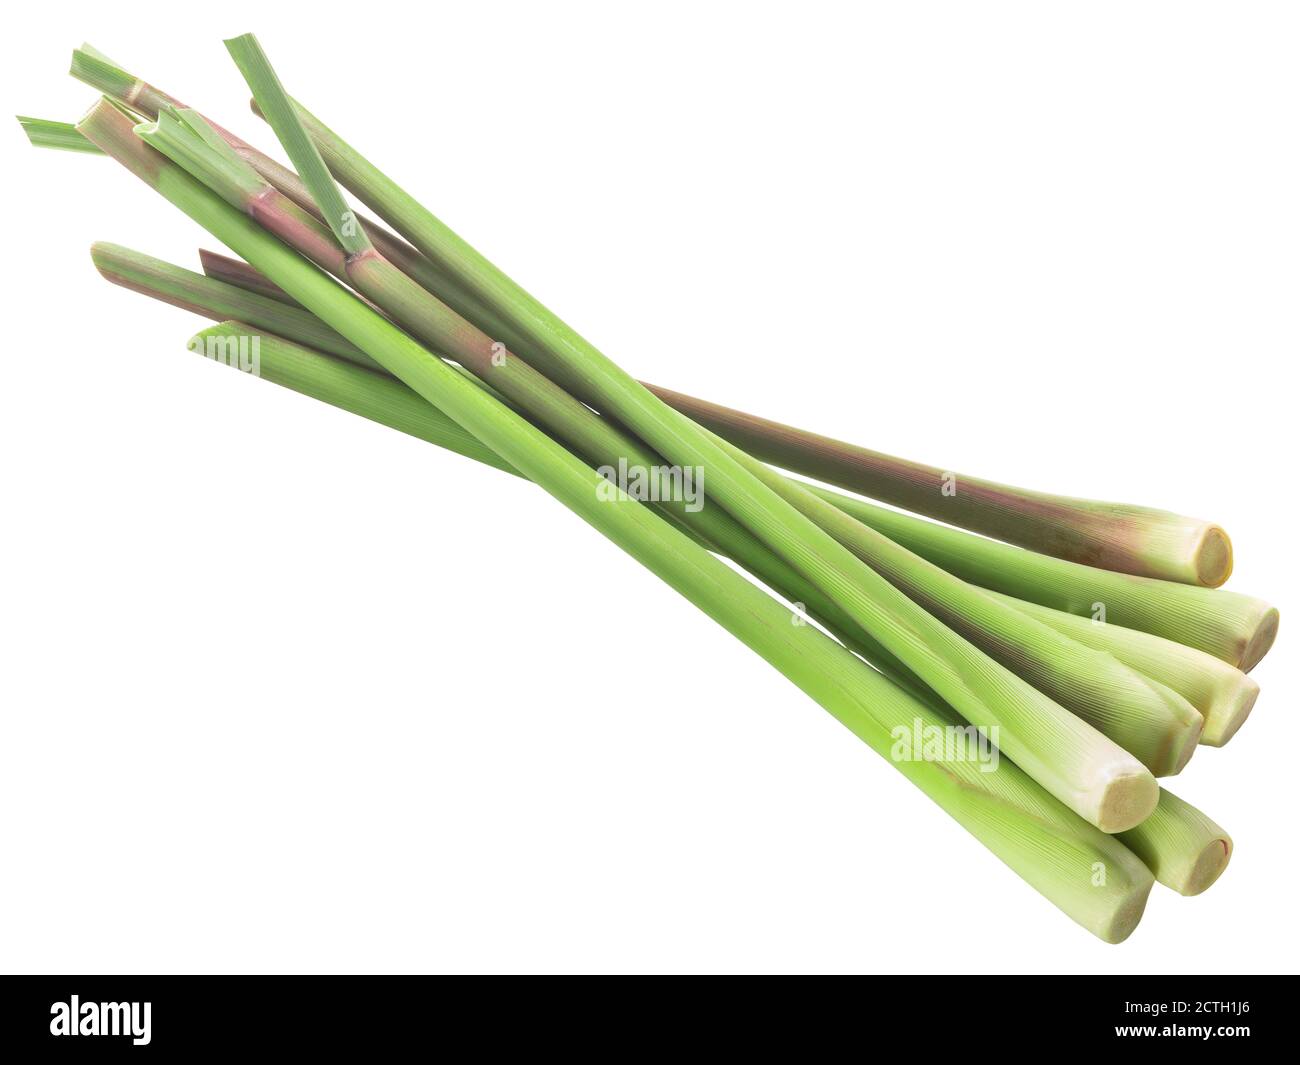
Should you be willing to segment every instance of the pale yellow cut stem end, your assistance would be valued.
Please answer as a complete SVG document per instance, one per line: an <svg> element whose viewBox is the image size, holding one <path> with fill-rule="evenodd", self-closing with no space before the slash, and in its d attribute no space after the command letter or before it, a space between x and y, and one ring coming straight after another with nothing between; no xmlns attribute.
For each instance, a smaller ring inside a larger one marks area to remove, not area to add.
<svg viewBox="0 0 1300 1065"><path fill-rule="evenodd" d="M1109 775L1095 790L1093 823L1102 831L1111 834L1125 831L1134 827L1151 815L1159 800L1159 787L1154 777L1143 767L1139 773L1125 766Z"/></svg>
<svg viewBox="0 0 1300 1065"><path fill-rule="evenodd" d="M1267 654L1277 635L1280 619L1280 615L1276 608L1270 608L1264 615L1242 654L1239 668L1244 672L1249 672Z"/></svg>
<svg viewBox="0 0 1300 1065"><path fill-rule="evenodd" d="M1187 730L1182 737L1181 746L1177 752L1172 770L1169 775L1177 775L1187 765L1201 742L1204 731L1204 718L1198 727Z"/></svg>
<svg viewBox="0 0 1300 1065"><path fill-rule="evenodd" d="M1194 551L1194 560L1197 577L1201 584L1208 587L1218 587L1224 583L1231 574L1233 567L1233 552L1231 542L1226 532L1218 525L1211 525L1206 527Z"/></svg>
<svg viewBox="0 0 1300 1065"><path fill-rule="evenodd" d="M1236 734L1251 713L1260 692L1259 684L1249 678L1243 677L1242 682L1220 706L1216 705L1208 716L1200 741L1204 745L1221 748Z"/></svg>
<svg viewBox="0 0 1300 1065"><path fill-rule="evenodd" d="M1200 894L1214 884L1226 868L1231 858L1232 848L1232 840L1225 835L1210 841L1202 850L1182 881L1178 883L1168 885L1184 896L1194 896Z"/></svg>
<svg viewBox="0 0 1300 1065"><path fill-rule="evenodd" d="M1098 936L1107 944L1118 944L1127 939L1138 925L1143 915L1154 881L1148 880L1142 885L1134 889L1130 895L1115 911L1107 925L1097 931Z"/></svg>

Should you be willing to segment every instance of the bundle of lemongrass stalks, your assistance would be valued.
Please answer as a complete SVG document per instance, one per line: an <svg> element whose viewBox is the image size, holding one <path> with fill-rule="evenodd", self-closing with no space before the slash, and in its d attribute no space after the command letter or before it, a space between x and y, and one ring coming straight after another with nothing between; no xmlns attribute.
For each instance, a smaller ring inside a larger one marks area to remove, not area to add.
<svg viewBox="0 0 1300 1065"><path fill-rule="evenodd" d="M1155 879L1187 896L1210 887L1229 862L1232 840L1212 820L1156 783L1181 771L1200 745L1223 746L1242 725L1259 691L1247 674L1274 642L1278 612L1258 599L1219 589L1231 571L1231 544L1219 526L1157 510L1026 491L867 450L636 381L491 264L395 183L286 94L254 38L245 35L226 44L295 169L288 169L87 46L75 51L71 73L104 95L78 124L19 119L37 145L111 156L239 256L202 252L202 275L115 245L93 245L94 264L109 281L215 320L189 346L286 387L537 483L765 658L903 773L1039 892L1099 938L1119 943L1136 927ZM609 470L705 470L705 496L641 502ZM376 213L383 225L355 214L339 185ZM790 602L801 604L817 625L791 624Z"/></svg>

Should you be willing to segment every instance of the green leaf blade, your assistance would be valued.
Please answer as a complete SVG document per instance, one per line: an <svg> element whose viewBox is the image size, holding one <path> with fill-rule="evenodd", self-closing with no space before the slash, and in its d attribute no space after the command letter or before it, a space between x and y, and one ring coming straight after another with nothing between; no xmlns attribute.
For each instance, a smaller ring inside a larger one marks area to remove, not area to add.
<svg viewBox="0 0 1300 1065"><path fill-rule="evenodd" d="M101 150L78 132L73 124L19 115L17 119L33 146L43 148L79 152L90 154L103 154Z"/></svg>
<svg viewBox="0 0 1300 1065"><path fill-rule="evenodd" d="M224 42L244 77L255 99L336 237L349 256L368 251L372 246L352 209L348 206L316 147L300 121L295 107L254 35L246 34Z"/></svg>

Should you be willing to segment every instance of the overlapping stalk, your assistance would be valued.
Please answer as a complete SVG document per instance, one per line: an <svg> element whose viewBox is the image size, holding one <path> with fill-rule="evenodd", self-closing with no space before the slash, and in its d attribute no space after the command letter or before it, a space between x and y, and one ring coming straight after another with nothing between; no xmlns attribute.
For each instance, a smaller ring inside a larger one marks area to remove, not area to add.
<svg viewBox="0 0 1300 1065"><path fill-rule="evenodd" d="M1275 641L1279 621L1278 610L1260 599L1227 590L1211 589L1102 570L1047 556L941 525L818 486L809 486L809 490L897 543L971 583L1061 611L1151 633L1203 651L1247 672L1261 660Z"/></svg>
<svg viewBox="0 0 1300 1065"><path fill-rule="evenodd" d="M1239 671L1206 654L1148 634L1091 621L990 592L967 588L975 594L976 606L955 621L970 631L968 636L996 656L997 623L981 616L982 600L990 596L1002 600L1005 606L1071 637L1036 667L1049 669L1054 658L1070 658L1081 645L1106 652L1140 674L1174 690L1206 718L1201 742L1221 746L1240 726L1258 694L1258 685ZM327 350L373 368L373 362L302 309L284 304L285 295L245 264L214 253L200 253L208 272L236 279L238 287L123 249L97 245L91 252L103 275L139 292L184 306L213 319L231 316L294 341ZM697 523L692 530L791 599L804 603L809 612L851 642L852 624L776 558L763 558L763 548L730 522L727 529ZM1080 669L1063 677L1087 678L1092 670L1101 679L1115 666L1105 655L1080 658ZM1018 658L1026 636L1035 632L1022 626L1005 633L1002 640L1009 661ZM1094 678L1087 693L1049 693L1071 708L1108 690ZM1132 752L1140 752L1144 738L1128 742L1110 731L1106 732ZM328 345L312 344L323 328L330 335ZM262 298L261 291L275 290L278 299ZM877 661L882 650L874 646L868 656ZM1112 697L1123 697L1124 688L1111 687ZM1164 772L1144 757L1143 761L1156 773ZM1011 667L1019 673L1026 663L1014 661ZM1186 721L1186 710L1174 702L1180 716ZM257 293L247 300L242 285ZM1132 729L1141 718L1120 725ZM944 611L941 597L935 612Z"/></svg>
<svg viewBox="0 0 1300 1065"><path fill-rule="evenodd" d="M289 337L304 345L379 370L376 363L336 332L304 309L286 304L281 300L220 283L152 257L114 244L99 242L91 247L92 260L102 276L113 283L170 304L216 320L233 319L254 322L261 328L280 336Z"/></svg>
<svg viewBox="0 0 1300 1065"><path fill-rule="evenodd" d="M1144 816L1155 802L1155 788L1137 760L940 625L847 554L848 565L827 568L816 549L818 536L833 549L837 544L813 525L813 546L799 539L799 515L791 510L793 521L778 506L766 510L743 492L738 497L761 535L776 531L774 548L794 549L793 561L804 577L823 589L831 577L830 601L841 604L854 622L933 684L935 675L947 698L979 726L996 731L1005 750L1073 808L1107 829L1115 830ZM347 235L353 245L347 256L329 244L310 219L233 166L192 113L171 113L164 107L155 126L142 134L177 158L276 233L340 276L345 276L410 327L466 364L512 398L535 400L545 387L537 375L518 389L510 387L529 368L511 354L497 362L491 341L448 313L373 251L358 231ZM582 409L556 388L549 394L550 407L530 407L535 416L542 410L553 428L571 431ZM874 588L875 598L845 580L847 574ZM324 209L338 228L345 210L338 206ZM710 479L716 482L715 465L709 465Z"/></svg>
<svg viewBox="0 0 1300 1065"><path fill-rule="evenodd" d="M1057 638L1041 625L1030 624L1009 604L999 604L984 593L915 558L823 503L821 514L815 509L819 501L793 490L790 499L815 507L811 515L918 601L1041 690L1088 721L1140 759L1156 776L1179 771L1192 753L1201 724L1200 716L1180 697L1135 676L1107 654L1089 653L1073 640ZM314 334L302 332L302 325L316 320L275 300L259 299L242 306L237 295L215 282L207 283L208 305L203 307L205 279L144 257L120 256L113 268L118 275L133 269L137 279L131 286L148 293L147 283L164 283L164 293L179 292L182 304L214 318L235 315L313 346L330 349L318 341L319 322ZM716 511L696 520L695 530L772 585L811 605L810 609L840 633L853 627L812 589L783 572L775 559L764 559L760 544L743 544L743 529L720 530L707 518L721 515ZM637 462L653 462L633 441L608 437L588 446L588 452L613 448ZM778 476L752 462L752 468L781 491L790 489ZM356 350L338 337L333 349L356 359Z"/></svg>
<svg viewBox="0 0 1300 1065"><path fill-rule="evenodd" d="M262 335L258 376L497 468L516 472L442 413L396 381L270 335ZM1117 837L1139 856L1160 882L1183 894L1196 894L1210 886L1226 866L1231 850L1231 839L1213 821L1163 787L1156 811L1138 827ZM883 670L894 686L887 699L873 701L871 714L896 736L895 730L958 725L958 719L929 693L913 689L907 677L892 675L889 665ZM1054 899L1061 908L1108 941L1123 937L1137 897L1128 895L1119 907L1110 900L1097 913L1077 896L1075 881L1068 879L1039 888L1050 898L1064 890L1068 903ZM996 789L1020 813L1031 808L1024 800L1044 793L1005 761L998 770L1013 769L1011 792ZM190 344L191 349L211 353L210 338L238 339L250 328L241 323L224 323L201 332ZM993 774L964 773L966 784L991 794ZM1033 800L1032 805L1058 819L1064 811L1058 802ZM1002 858L1023 874L1024 852L1017 847ZM998 833L996 844L1029 844L1030 839ZM1056 852L1060 840L1048 836L1048 852ZM967 763L950 763L949 769L971 766ZM1078 908L1081 902L1088 915L1081 919ZM933 777L923 773L922 789ZM977 822L957 817L970 827ZM1132 877L1126 866L1120 873Z"/></svg>
<svg viewBox="0 0 1300 1065"><path fill-rule="evenodd" d="M218 162L197 160L192 120L182 113L177 119L163 113L155 129L143 132L146 138L194 168L196 175L224 182L225 197L265 223L273 211L291 216L270 226L320 264L349 280L422 340L453 357L538 418L541 423L596 462L613 463L618 457L648 467L658 460L509 352L498 362L495 342L455 315L376 254L363 234L352 232L349 253L323 252L323 240L304 219L286 211L272 190L228 175ZM1050 697L1062 692L1073 697L1068 705L1153 772L1164 776L1178 771L1190 756L1200 729L1199 715L1114 661L1076 646L1073 655L1059 653L1066 640L1010 611L1003 611L1007 631L1019 623L1021 639L1005 638L1000 647L1049 698L1025 685L1024 693L1056 717L1057 729L1078 734L1080 725L1051 705ZM773 586L797 596L839 633L864 627L839 618L839 605L815 587L773 572L773 559L753 556L760 544L746 543L742 530L730 529L720 538L715 527L724 517L715 507L694 518L694 527ZM1051 779L1052 765L1014 740L1002 740L1009 753L1031 761L1031 773ZM1125 817L1142 816L1120 808L1119 821L1102 818L1104 828L1121 823ZM335 204L332 212L341 217L347 209ZM985 609L998 613L997 604L985 602ZM1051 742L1051 734L1044 734L1039 746ZM967 628L983 637L979 624ZM828 507L843 524L843 515ZM895 647L888 650L906 661Z"/></svg>
<svg viewBox="0 0 1300 1065"><path fill-rule="evenodd" d="M947 471L820 437L653 386L652 390L694 420L766 461L1033 549L1088 564L1167 579L1218 586L1231 571L1231 545L1224 531L1214 524L1148 508L1078 499L1020 489L979 478L958 477L955 495L941 490L953 480ZM502 275L301 105L300 118L336 177L430 259L444 278L438 294L457 307L457 296L469 302L461 311L473 319L475 307L487 308L507 324L516 345L526 357L556 356L550 345L577 337L554 318L544 324L545 337L534 326L540 306L516 286L501 286ZM556 372L565 386L583 391L587 384L562 355L541 368Z"/></svg>
<svg viewBox="0 0 1300 1065"><path fill-rule="evenodd" d="M1054 794L1094 823L1113 830L1142 819L1154 805L1156 795L1150 775L1136 759L939 623L744 469L701 429L669 409L606 358L570 334L569 369L586 378L593 391L604 398L607 411L677 466L707 468L710 500L721 502L743 525L839 605L862 628L912 669L976 726L996 733L1004 750ZM274 88L280 96L261 100L276 127L296 119L273 74L265 73L253 90ZM324 167L308 158L293 160L319 202L314 174ZM382 296L404 300L408 294L398 288L402 280L392 271L382 280L394 288ZM287 151L301 154L304 137L281 134ZM356 255L369 271L377 258L371 249L359 248ZM336 228L345 216L323 205L324 214Z"/></svg>
<svg viewBox="0 0 1300 1065"><path fill-rule="evenodd" d="M1175 583L1163 581L1134 582L1087 566L1062 564L1053 558L1002 545L810 484L807 489L928 559L989 589L1014 587L1023 595L1010 605L1049 603L1050 613L1034 615L1045 621L1073 609L1091 618L1111 602L1121 622L1087 630L1092 638L1105 631L1119 638L1131 629L1165 634L1162 642L1137 640L1142 647L1141 660L1148 663L1163 656L1161 649L1181 662L1163 662L1150 670L1134 667L1178 691L1208 718L1201 742L1221 746L1248 712L1257 686L1232 668L1217 669L1200 654L1181 654L1190 648L1207 648L1225 663L1240 659L1248 668L1256 664L1271 645L1277 630L1277 610L1262 601L1238 593L1183 590ZM248 265L217 253L200 251L206 274L252 291L267 291L268 282ZM1061 628L1079 615L1069 613L1056 627L1068 635L1086 631L1076 626ZM1115 653L1115 643L1100 644L1091 639L1088 644Z"/></svg>
<svg viewBox="0 0 1300 1065"><path fill-rule="evenodd" d="M1218 717L1220 736L1237 727L1254 684L1235 671L1149 635L1101 626L989 591L920 559L853 511L859 502L787 478L660 402L389 183L378 190L417 222L414 232L380 211L413 245L351 215L290 100L250 37L230 45L304 180L266 160L255 170L253 149L86 49L80 61L122 104L101 103L77 128L249 261L238 290L113 246L95 246L95 264L114 282L204 314L250 318L262 344L260 375L535 481L750 645L882 754L1073 918L1112 942L1128 934L1140 915L1152 878L1126 847L1093 826L1125 832L1161 881L1187 894L1203 889L1225 865L1232 846L1217 825L1155 784L1133 758L1063 708L1157 730L1156 709L1188 728L1201 722L1192 697ZM656 465L660 460L704 468L709 474L707 518L679 506L645 507L609 488L589 465L615 458ZM908 727L974 731L961 717L1002 741L1000 772L952 756L900 758L892 743ZM1212 619L1210 636L1244 664L1259 660L1276 630L1276 611ZM786 597L803 597L843 644L793 620L784 606L716 560L710 552L730 555ZM1181 766L1190 744L1143 750L1141 734L1124 736L1154 768ZM1088 587L1068 569L1035 573L1049 600ZM954 550L993 572L1019 555L983 556L980 537L943 529L968 540ZM229 321L196 337L196 345L224 350L251 327ZM57 124L28 122L33 142L85 150ZM931 539L925 519L899 515L919 541ZM153 125L132 128L132 114L153 109ZM518 354L536 355L552 379L534 371ZM322 267L372 301L353 295L316 268ZM276 331L300 338L310 349L278 339ZM167 151L170 161L141 143L141 136ZM519 352L496 341L517 336ZM981 505L999 510L996 490ZM363 179L379 174L361 159Z"/></svg>
<svg viewBox="0 0 1300 1065"><path fill-rule="evenodd" d="M1105 569L1212 587L1220 586L1231 573L1231 544L1224 530L1212 523L1146 507L1074 498L1013 487L892 456L799 429L656 386L648 386L673 407L765 462L943 521L1049 555Z"/></svg>
<svg viewBox="0 0 1300 1065"><path fill-rule="evenodd" d="M1058 611L1093 616L1106 607L1115 624L1164 636L1168 641L1203 650L1229 663L1251 668L1264 656L1277 634L1277 609L1257 599L1237 593L1188 588L1175 582L1150 579L1142 581L998 543L810 484L807 489L930 561L987 589L1012 590L1019 600L1045 604ZM246 264L209 252L201 252L206 272L238 286L260 291L267 282ZM1201 742L1209 743L1218 729L1208 726ZM1206 705L1194 698L1192 703L1205 714ZM1213 685L1221 690L1240 685ZM1178 684L1169 685L1186 696ZM1159 671L1151 676L1165 680Z"/></svg>
<svg viewBox="0 0 1300 1065"><path fill-rule="evenodd" d="M1197 895L1212 885L1222 873L1230 860L1233 846L1230 836L1219 826L1200 811L1162 788L1157 809L1148 819L1134 829L1121 834L1119 838L1140 857L1159 882L1185 896Z"/></svg>
<svg viewBox="0 0 1300 1065"><path fill-rule="evenodd" d="M327 357L277 337L262 336L259 377L348 410L476 460L515 472L447 417L394 380ZM1138 854L1160 882L1183 894L1195 894L1209 887L1226 866L1232 841L1212 820L1162 787L1158 809L1138 827L1117 837ZM954 715L927 693L909 694L898 686L907 678L891 677L895 687L887 692L878 684L871 714L891 731L935 725L946 727L960 724ZM1064 811L1054 800L1040 801L1042 790L1012 768L1012 788L994 788L988 777L1003 772L1004 762L994 774L972 773L969 763L949 763L946 769L962 773L964 784L988 795L994 794L1021 813L1033 806L1057 820ZM1076 885L1070 880L1064 882L1071 903L1059 906L1109 942L1123 937L1137 896L1126 896L1125 905L1103 907L1100 913L1080 919L1077 906L1090 900L1077 898ZM192 350L209 350L208 337L239 338L249 329L241 323L225 323L203 331L191 343ZM1020 846L1030 840L998 832L996 845L1014 844L1011 855L999 854L1014 868L1025 859ZM970 827L989 819L977 817L982 799L967 804L958 820ZM867 735L850 723L859 736L885 754ZM1050 897L1062 889L1059 884L1042 891ZM1060 841L1047 836L1049 847L1055 851ZM1127 878L1132 875L1126 865L1120 872Z"/></svg>
<svg viewBox="0 0 1300 1065"><path fill-rule="evenodd" d="M355 409L345 396L333 392L319 398L465 454L465 446L444 442L446 432L436 417L421 426L415 412L429 405L390 376L380 366L300 306L261 295L270 283L262 279L253 292L114 245L98 244L92 247L92 256L103 277L119 285L219 321L230 317L247 324L246 333L266 331L312 349L327 351L384 376L384 382L397 388L380 389L373 385L373 374L352 378L363 393L356 398L362 409ZM676 499L665 499L654 504L675 524L701 542L727 555L791 600L802 604L806 612L874 661L890 661L888 654L854 626L838 607L740 527L720 509L692 511ZM631 458L649 458L640 442L615 440L615 446L626 446ZM323 329L329 335L327 344L315 344ZM241 280L250 280L247 271L239 273ZM336 374L329 381L347 380Z"/></svg>
<svg viewBox="0 0 1300 1065"><path fill-rule="evenodd" d="M1277 611L1264 602L1236 593L1223 593L1217 597L1177 592L1177 582L1152 579L1125 581L1131 577L999 544L987 551L974 546L989 542L954 531L958 538L936 543L927 530L944 528L903 514L886 530L867 515L896 513L852 499L861 508L848 511L910 549L971 582L1071 612L1090 614L1098 602L1114 606L1121 616L1111 616L1112 622L1152 632L1204 650L1248 671L1270 647L1277 631ZM456 278L456 286L438 292L453 305L460 294L493 314L494 330L512 330L516 344L531 355L547 351L552 340L562 347L583 343L471 247L299 104L298 113L334 175L432 261L441 274ZM541 368L588 400L592 399L581 374L572 373L561 358ZM475 312L468 305L461 312L472 318ZM1032 566L1020 565L1027 558L1035 559ZM823 489L823 498L839 496ZM894 532L911 532L910 540Z"/></svg>
<svg viewBox="0 0 1300 1065"><path fill-rule="evenodd" d="M902 692L814 627L791 625L787 609L632 499L603 500L598 475L541 432L444 364L388 322L135 138L130 121L111 105L102 102L79 126L84 133L287 291L503 459L552 493L774 664L882 755L889 756L895 728L921 722L943 728L952 722ZM972 761L894 761L895 765L1018 873L1077 921L1107 941L1121 941L1139 921L1151 883L1150 873L1126 848L1073 814L1010 764L986 774ZM1094 877L1099 862L1109 873L1100 891Z"/></svg>
<svg viewBox="0 0 1300 1065"><path fill-rule="evenodd" d="M964 612L953 613L949 623L1047 693L1088 720L1137 757L1157 776L1177 772L1190 756L1202 719L1184 700L1139 677L1106 654L1100 654L1055 633L992 601L987 594L924 565L938 589L936 613L944 614L946 585ZM728 520L708 522L687 513L674 516L705 542L713 544L790 599L803 603L806 610L857 650L865 643L848 618ZM265 301L256 298L240 306L240 290L142 256L135 257L149 261L154 277L172 271L164 291L184 290L191 308L215 318L234 312L251 324L309 344L311 339L293 328L303 311L262 317ZM892 550L894 569L905 575L908 569L904 551ZM865 641L867 658L880 663L883 650L872 641ZM856 531L870 542L883 539L860 526ZM248 281L248 271L225 267L225 272ZM343 355L368 364L366 359L344 350ZM202 289L214 294L204 308ZM131 286L149 295L147 287Z"/></svg>
<svg viewBox="0 0 1300 1065"><path fill-rule="evenodd" d="M1193 755L1203 727L1203 717L1182 695L1144 677L1104 651L1098 651L1063 634L912 553L732 445L724 444L737 461L917 602L997 660L1133 754L1156 776L1176 775Z"/></svg>
<svg viewBox="0 0 1300 1065"><path fill-rule="evenodd" d="M1077 643L914 556L816 498L808 496L756 462L753 469L800 506L811 506L810 515L920 604L1054 700L1079 715L1140 760L1157 777L1177 773L1192 755L1202 724L1201 715L1180 696L1150 682L1109 655ZM852 632L854 626L827 601L715 508L706 515L683 512L674 516L769 584L806 607L838 633ZM594 443L577 439L561 423L558 429L594 462L613 461L616 454L642 464L655 461L638 442L617 436L602 421L607 437ZM221 296L206 313L216 319L239 310L238 292L175 267L169 267L177 276L167 288L184 288L194 309L204 313L198 291L206 285ZM252 304L239 316L252 324L312 346L311 339L293 330L293 321L260 316L261 304ZM224 268L226 272L247 279L241 271Z"/></svg>
<svg viewBox="0 0 1300 1065"><path fill-rule="evenodd" d="M179 100L150 84L127 73L113 61L86 43L73 52L70 74L129 107L132 112L154 120L168 110L187 110ZM301 208L313 214L319 219L323 218L299 177L283 165L261 152L222 126L205 119L225 142L234 154ZM357 215L354 220L385 257L426 287L438 286L444 280L431 263L403 241L364 216ZM59 123L47 123L48 126L66 126ZM89 150L97 150L87 142Z"/></svg>
<svg viewBox="0 0 1300 1065"><path fill-rule="evenodd" d="M1207 652L1249 671L1272 646L1278 627L1278 611L1262 601L1233 592L1211 597L1181 590L1171 581L1133 582L1122 575L1012 548L813 486L811 490L907 548L970 582L1064 611L1092 617L1102 607L1112 623L1147 631ZM530 342L492 309L488 308L447 269L418 255L404 259L406 269L460 313L514 347L529 349ZM428 221L414 202L396 197L391 183L318 122L300 109L336 172L348 177L362 197L392 200L397 217L416 227ZM174 98L112 66L83 48L74 54L73 73L110 93L116 91L144 114L157 114L157 106ZM313 205L298 177L225 130L220 131L230 145L297 204ZM402 243L377 225L361 219L363 229L390 248ZM436 221L430 239L459 240ZM672 393L681 403L700 404L706 402Z"/></svg>
<svg viewBox="0 0 1300 1065"><path fill-rule="evenodd" d="M1008 605L1048 625L1077 642L1107 653L1144 675L1175 690L1204 716L1204 726L1199 742L1216 748L1226 744L1246 720L1256 701L1260 690L1258 683L1238 669L1204 652L1137 630L1093 620L990 592Z"/></svg>
<svg viewBox="0 0 1300 1065"><path fill-rule="evenodd" d="M1109 654L1144 676L1177 692L1206 719L1200 742L1221 747L1243 723L1258 694L1258 685L1240 671L1207 654L1150 634L1086 619L992 592L985 592L1019 613L1027 614L1081 644ZM286 296L246 264L205 250L200 253L208 278L136 253L122 253L127 263L148 262L149 271L137 270L138 283L127 286L168 301L170 292L182 291L188 308L215 319L230 315L310 347L319 322L300 309L286 317L282 312ZM790 598L804 603L811 588L790 583L791 573L755 565L723 537L713 536L723 550ZM270 302L270 314L264 314L265 300L240 301L243 288L256 293L275 291L280 303ZM332 333L332 346L343 346L342 356L374 366L364 355L350 351L346 341ZM111 281L126 268L114 262L101 263L105 253L96 252L96 261ZM826 621L839 633L846 629L844 617ZM820 604L813 614L825 619L828 611ZM1070 696L1058 697L1058 701L1071 706ZM986 634L976 632L971 639L986 639ZM150 291L150 278L161 290ZM1010 636L1013 643L1021 637L1018 631ZM311 329L298 328L304 318Z"/></svg>

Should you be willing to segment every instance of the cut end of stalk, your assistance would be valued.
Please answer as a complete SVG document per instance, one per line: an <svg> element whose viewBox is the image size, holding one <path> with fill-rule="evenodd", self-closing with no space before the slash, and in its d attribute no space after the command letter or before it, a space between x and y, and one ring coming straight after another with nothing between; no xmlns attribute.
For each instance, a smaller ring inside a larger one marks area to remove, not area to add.
<svg viewBox="0 0 1300 1065"><path fill-rule="evenodd" d="M112 283L124 286L128 286L128 279L115 268L115 253L120 250L120 246L106 242L94 242L90 248L90 252L93 264L101 276Z"/></svg>
<svg viewBox="0 0 1300 1065"><path fill-rule="evenodd" d="M1168 775L1176 775L1184 769L1194 754L1203 734L1203 728L1198 728L1187 733L1183 739L1181 747L1176 753L1173 771Z"/></svg>
<svg viewBox="0 0 1300 1065"><path fill-rule="evenodd" d="M1094 790L1091 805L1095 813L1090 819L1102 832L1113 834L1131 829L1147 818L1155 809L1159 800L1159 787L1154 776L1137 762L1114 766Z"/></svg>
<svg viewBox="0 0 1300 1065"><path fill-rule="evenodd" d="M1107 944L1118 944L1124 942L1132 933L1141 920L1155 880L1148 879L1139 885L1135 886L1126 898L1115 910L1108 923L1097 931L1098 936Z"/></svg>
<svg viewBox="0 0 1300 1065"><path fill-rule="evenodd" d="M1259 684L1243 674L1238 683L1218 697L1207 715L1205 727L1200 742L1207 746L1222 747L1236 734L1251 713L1260 692Z"/></svg>
<svg viewBox="0 0 1300 1065"><path fill-rule="evenodd" d="M1270 607L1265 611L1241 656L1239 667L1243 672L1248 672L1261 661L1271 648L1276 638L1280 621L1278 609Z"/></svg>
<svg viewBox="0 0 1300 1065"><path fill-rule="evenodd" d="M1168 686L1145 676L1145 682L1163 701L1166 713L1163 719L1163 727L1151 737L1158 737L1157 745L1151 749L1149 757L1138 756L1156 778L1178 775L1188 763L1199 745L1205 725L1205 716L1190 701Z"/></svg>
<svg viewBox="0 0 1300 1065"><path fill-rule="evenodd" d="M133 97L139 81L89 45L84 45L73 52L70 68L71 75L101 92L129 103Z"/></svg>
<svg viewBox="0 0 1300 1065"><path fill-rule="evenodd" d="M106 153L121 162L125 167L152 187L156 188L165 159L142 142L134 133L135 117L125 108L110 97L104 96L92 106L76 125L77 131Z"/></svg>
<svg viewBox="0 0 1300 1065"><path fill-rule="evenodd" d="M1198 580L1203 585L1209 587L1218 587L1224 583L1231 574L1233 567L1233 552L1231 542L1226 532L1218 525L1207 525L1204 530L1194 550L1193 556Z"/></svg>
<svg viewBox="0 0 1300 1065"><path fill-rule="evenodd" d="M1214 884L1229 864L1233 848L1231 839L1226 834L1209 841L1201 851L1182 882L1172 885L1178 893L1188 897L1200 894Z"/></svg>

